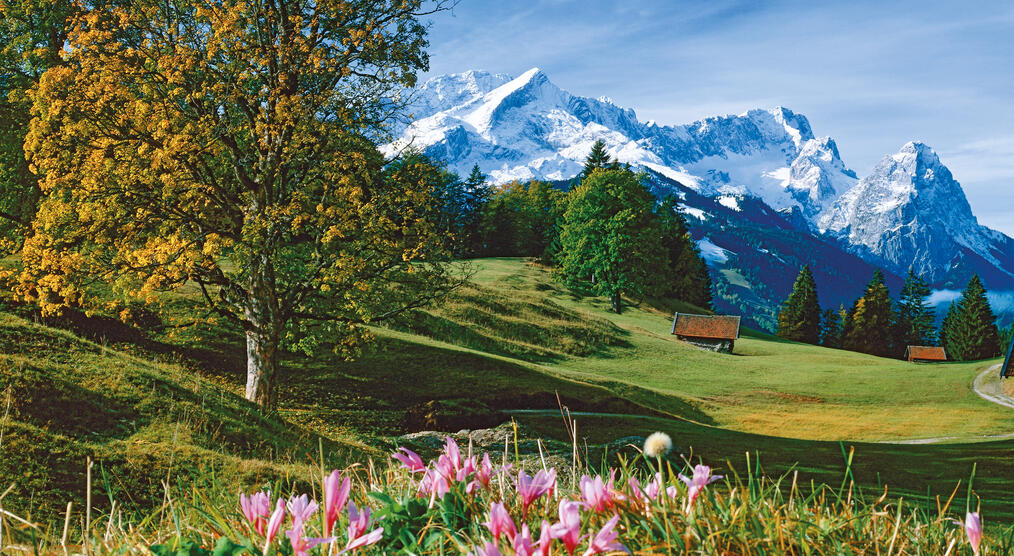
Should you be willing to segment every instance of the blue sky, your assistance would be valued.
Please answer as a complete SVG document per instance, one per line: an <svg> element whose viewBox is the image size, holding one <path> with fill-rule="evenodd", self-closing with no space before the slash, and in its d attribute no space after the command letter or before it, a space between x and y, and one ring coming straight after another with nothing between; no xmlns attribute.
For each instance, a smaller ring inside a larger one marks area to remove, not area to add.
<svg viewBox="0 0 1014 556"><path fill-rule="evenodd" d="M532 67L541 67L555 84L581 96L608 96L621 106L634 108L641 119L667 124L685 123L708 116L783 105L808 117L816 135L835 138L844 161L862 177L884 156L897 151L908 140L920 140L932 146L962 185L980 222L1014 236L1014 1L980 2L744 2L719 0L708 2L584 0L489 1L463 0L452 10L431 17L431 75L480 69L517 75Z"/></svg>

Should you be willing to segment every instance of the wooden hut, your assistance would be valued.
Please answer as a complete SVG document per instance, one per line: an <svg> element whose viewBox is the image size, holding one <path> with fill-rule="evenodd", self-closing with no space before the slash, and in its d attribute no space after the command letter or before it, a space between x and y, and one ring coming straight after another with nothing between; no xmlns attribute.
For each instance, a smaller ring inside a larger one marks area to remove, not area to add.
<svg viewBox="0 0 1014 556"><path fill-rule="evenodd" d="M735 339L739 339L740 321L740 316L715 316L690 314L676 312L674 319L671 334L682 340L704 349L717 352L733 353Z"/></svg>
<svg viewBox="0 0 1014 556"><path fill-rule="evenodd" d="M1011 356L1014 355L1014 341L1012 341L1007 353L1002 367L1001 368L1001 377L1009 377L1014 376L1014 357Z"/></svg>
<svg viewBox="0 0 1014 556"><path fill-rule="evenodd" d="M923 346L908 346L906 352L906 359L910 362L922 363L943 362L947 360L947 356L943 347Z"/></svg>

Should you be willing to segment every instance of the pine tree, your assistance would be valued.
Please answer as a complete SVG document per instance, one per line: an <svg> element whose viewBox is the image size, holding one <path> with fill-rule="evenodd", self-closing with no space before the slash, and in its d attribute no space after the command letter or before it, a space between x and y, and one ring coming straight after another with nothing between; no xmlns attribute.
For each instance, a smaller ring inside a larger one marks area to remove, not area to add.
<svg viewBox="0 0 1014 556"><path fill-rule="evenodd" d="M1000 329L1000 346L1002 350L1007 350L1012 343L1014 343L1014 324L1005 328ZM1003 351L1002 354L1005 355L1007 351Z"/></svg>
<svg viewBox="0 0 1014 556"><path fill-rule="evenodd" d="M974 275L957 303L957 309L946 336L949 346L948 354L950 358L961 361L985 359L998 356L1001 352L999 332L996 323L996 318L987 299L986 291L979 277Z"/></svg>
<svg viewBox="0 0 1014 556"><path fill-rule="evenodd" d="M581 173L582 179L587 178L593 172L598 169L612 169L616 167L614 162L607 153L605 142L600 139L594 143L590 152L586 159L584 168Z"/></svg>
<svg viewBox="0 0 1014 556"><path fill-rule="evenodd" d="M886 357L900 356L893 340L895 328L895 317L889 292L882 272L878 268L863 295L857 302L851 318L851 327L844 341L845 349Z"/></svg>
<svg viewBox="0 0 1014 556"><path fill-rule="evenodd" d="M821 321L820 341L820 345L829 348L841 348L844 320L846 312L843 306L836 310L828 309L823 313Z"/></svg>
<svg viewBox="0 0 1014 556"><path fill-rule="evenodd" d="M688 294L687 301L692 304L705 309L714 310L713 299L713 283L706 260L702 257L697 257L694 287ZM696 243L694 245L695 251L697 248Z"/></svg>
<svg viewBox="0 0 1014 556"><path fill-rule="evenodd" d="M926 300L932 292L927 282L910 270L898 301L898 311L897 316L898 332L897 337L901 346L920 345L932 345L937 341L934 337L935 325L935 312Z"/></svg>
<svg viewBox="0 0 1014 556"><path fill-rule="evenodd" d="M818 298L816 284L809 266L804 266L798 275L792 291L783 303L778 316L779 326L777 336L784 338L805 343L818 344L820 337L821 312Z"/></svg>
<svg viewBox="0 0 1014 556"><path fill-rule="evenodd" d="M664 295L707 309L712 309L711 280L706 263L702 258L698 247L691 237L686 222L678 207L676 196L668 195L655 207L661 226L661 238L662 246L668 257L667 271L662 281L667 285Z"/></svg>
<svg viewBox="0 0 1014 556"><path fill-rule="evenodd" d="M468 178L463 182L465 195L462 244L465 252L468 256L479 256L483 250L483 244L481 236L481 226L484 212L489 202L491 190L486 177L481 171L479 165L475 163Z"/></svg>
<svg viewBox="0 0 1014 556"><path fill-rule="evenodd" d="M954 347L951 343L952 332L958 317L958 302L952 302L949 306L941 325L938 337L939 344L944 348L949 357Z"/></svg>

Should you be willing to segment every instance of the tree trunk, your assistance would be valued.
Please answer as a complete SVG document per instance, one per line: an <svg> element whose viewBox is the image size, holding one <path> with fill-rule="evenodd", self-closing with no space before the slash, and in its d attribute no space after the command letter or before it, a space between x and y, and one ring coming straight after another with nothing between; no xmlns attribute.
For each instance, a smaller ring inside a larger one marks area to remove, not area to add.
<svg viewBox="0 0 1014 556"><path fill-rule="evenodd" d="M251 265L246 307L245 311L247 354L247 379L245 397L259 406L262 411L267 412L275 407L277 396L276 379L279 362L281 337L284 325L281 321L274 281L273 268L268 257L263 257Z"/></svg>
<svg viewBox="0 0 1014 556"><path fill-rule="evenodd" d="M276 399L276 388L275 382L278 366L278 360L279 342L277 337L272 338L270 333L263 334L256 330L248 330L246 334L247 352L247 368L246 399L256 403L264 413L275 407Z"/></svg>
<svg viewBox="0 0 1014 556"><path fill-rule="evenodd" d="M611 306L612 310L617 314L621 314L622 307L621 306L622 302L621 297L619 293L615 293L610 296Z"/></svg>

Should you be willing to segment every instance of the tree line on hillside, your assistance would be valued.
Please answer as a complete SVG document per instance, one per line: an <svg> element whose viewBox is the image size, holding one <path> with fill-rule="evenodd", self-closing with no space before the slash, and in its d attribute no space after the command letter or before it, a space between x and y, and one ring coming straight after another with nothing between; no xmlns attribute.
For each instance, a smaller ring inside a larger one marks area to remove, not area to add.
<svg viewBox="0 0 1014 556"><path fill-rule="evenodd" d="M790 340L888 357L903 358L908 346L943 346L949 359L961 361L998 357L1004 344L982 282L977 275L972 277L958 300L950 305L941 325L937 331L935 309L927 302L932 292L927 282L910 270L897 300L892 299L882 272L877 270L860 297L848 308L821 310L815 281L809 266L803 266L789 295L782 305L778 317L778 336ZM1003 336L1008 343L1014 331L1013 327L1004 331Z"/></svg>
<svg viewBox="0 0 1014 556"><path fill-rule="evenodd" d="M451 172L442 172L442 181L435 186L441 201L440 233L450 241L449 249L459 258L514 256L538 258L544 264L555 266L555 276L576 293L607 296L612 310L621 313L624 296L637 299L656 297L674 298L710 310L712 303L712 285L707 265L690 233L675 196L657 200L644 185L647 178L610 158L602 141L595 142L580 173L570 184L566 192L544 181L514 182L490 187L477 165L464 181ZM409 157L426 159L418 152Z"/></svg>

